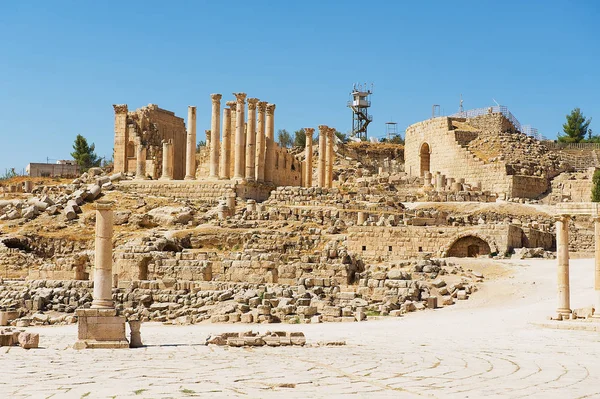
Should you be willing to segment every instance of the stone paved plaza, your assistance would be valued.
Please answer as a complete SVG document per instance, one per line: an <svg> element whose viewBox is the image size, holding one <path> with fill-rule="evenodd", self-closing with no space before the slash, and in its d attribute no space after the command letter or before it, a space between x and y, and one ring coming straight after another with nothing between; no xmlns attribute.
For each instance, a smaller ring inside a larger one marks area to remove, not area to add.
<svg viewBox="0 0 600 399"><path fill-rule="evenodd" d="M408 397L587 398L600 397L600 332L543 329L532 322L544 323L556 306L556 261L533 261L503 261L512 275L487 283L470 299L450 308L361 323L330 323L315 325L252 325L255 330L281 329L305 331L307 342L346 340L347 346L332 347L228 348L202 345L209 333L249 330L251 326L238 324L208 324L188 326L164 326L150 322L142 325L142 335L146 348L127 350L74 350L70 347L77 339L76 325L30 329L40 333L40 349L26 351L17 347L3 348L1 356L0 392L4 398L110 398L165 398L194 396L213 397ZM593 260L573 260L571 284L573 307L586 306L593 302Z"/></svg>

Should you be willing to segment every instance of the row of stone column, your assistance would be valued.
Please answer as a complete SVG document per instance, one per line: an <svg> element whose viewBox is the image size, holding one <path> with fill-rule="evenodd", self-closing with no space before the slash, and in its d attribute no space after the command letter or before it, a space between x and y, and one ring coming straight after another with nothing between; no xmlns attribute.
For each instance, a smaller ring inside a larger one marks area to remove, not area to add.
<svg viewBox="0 0 600 399"><path fill-rule="evenodd" d="M220 135L221 94L211 94L212 106L209 178L236 179L250 181L273 182L273 171L275 167L275 158L276 146L274 138L274 117L275 105L262 101L257 98L247 98L246 93L233 93L237 101L228 101L223 111L223 131L222 140ZM248 114L246 119L246 100L248 104Z"/></svg>
<svg viewBox="0 0 600 399"><path fill-rule="evenodd" d="M423 185L424 189L429 190L434 189L437 191L443 191L446 189L456 192L464 190L465 178L460 178L456 180L453 178L446 178L446 176L439 171L434 174L426 171L423 176ZM478 191L481 191L481 182L477 182L472 188Z"/></svg>
<svg viewBox="0 0 600 399"><path fill-rule="evenodd" d="M570 215L560 215L555 218L557 257L557 290L558 302L557 313L561 318L569 317L572 312L570 304L569 254L569 225ZM600 216L594 216L595 248L594 287L596 296L595 301L595 311L594 316L600 316Z"/></svg>
<svg viewBox="0 0 600 399"><path fill-rule="evenodd" d="M317 178L318 176L317 187L332 188L333 184L333 168L335 155L334 150L335 129L324 125L319 125L319 143L318 152L319 156L317 168ZM314 128L305 128L306 139L305 150L305 164L303 182L305 187L311 187L313 174L313 140Z"/></svg>

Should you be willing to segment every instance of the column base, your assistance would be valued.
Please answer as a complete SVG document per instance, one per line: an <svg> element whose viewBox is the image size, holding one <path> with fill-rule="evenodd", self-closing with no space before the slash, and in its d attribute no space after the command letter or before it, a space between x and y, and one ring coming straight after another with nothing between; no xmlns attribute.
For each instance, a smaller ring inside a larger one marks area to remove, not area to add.
<svg viewBox="0 0 600 399"><path fill-rule="evenodd" d="M572 310L567 308L560 308L556 310L557 315L560 315L564 317L562 318L569 318L572 313Z"/></svg>
<svg viewBox="0 0 600 399"><path fill-rule="evenodd" d="M196 178L192 176L186 176L185 175L184 180L196 180Z"/></svg>
<svg viewBox="0 0 600 399"><path fill-rule="evenodd" d="M115 301L111 300L94 299L92 302L91 309L114 309L114 302Z"/></svg>
<svg viewBox="0 0 600 399"><path fill-rule="evenodd" d="M126 338L125 317L116 315L116 309L80 309L76 311L78 318L78 341L74 344L74 349L100 349L129 348L129 343Z"/></svg>

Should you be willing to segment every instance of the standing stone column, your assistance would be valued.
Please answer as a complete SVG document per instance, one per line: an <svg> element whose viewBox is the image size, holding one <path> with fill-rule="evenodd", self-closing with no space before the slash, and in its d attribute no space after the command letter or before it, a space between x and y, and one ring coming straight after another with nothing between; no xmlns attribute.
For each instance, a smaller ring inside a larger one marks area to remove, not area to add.
<svg viewBox="0 0 600 399"><path fill-rule="evenodd" d="M600 317L600 216L594 216L595 236L595 273L594 286L596 298L594 317Z"/></svg>
<svg viewBox="0 0 600 399"><path fill-rule="evenodd" d="M135 179L145 179L146 177L145 169L146 159L146 150L142 143L141 137L137 137L136 140L137 151L136 156L136 174Z"/></svg>
<svg viewBox="0 0 600 399"><path fill-rule="evenodd" d="M257 114L256 110L259 99L257 98L248 98L248 117L246 137L246 170L245 177L247 181L254 181L256 177L255 158L256 160L256 149L255 145L256 139L256 118Z"/></svg>
<svg viewBox="0 0 600 399"><path fill-rule="evenodd" d="M219 156L220 134L220 101L223 95L219 94L211 94L212 105L211 128L210 158L209 178L219 178Z"/></svg>
<svg viewBox="0 0 600 399"><path fill-rule="evenodd" d="M335 129L329 128L327 132L327 145L326 156L327 160L326 167L326 183L328 188L332 188L333 184L333 174L334 156L335 158L334 149L334 135Z"/></svg>
<svg viewBox="0 0 600 399"><path fill-rule="evenodd" d="M275 104L267 104L266 109L266 136L265 165L265 181L270 183L274 183L275 155L276 150L276 146L274 138L274 113L276 106Z"/></svg>
<svg viewBox="0 0 600 399"><path fill-rule="evenodd" d="M229 173L230 179L234 175L235 153L235 143L236 127L237 101L229 101L225 104L231 109L230 131L229 162Z"/></svg>
<svg viewBox="0 0 600 399"><path fill-rule="evenodd" d="M172 161L171 163L172 155L171 156L172 143L166 139L162 141L163 148L162 167L162 171L161 180L172 180Z"/></svg>
<svg viewBox="0 0 600 399"><path fill-rule="evenodd" d="M246 93L233 93L236 97L237 101L236 118L235 150L234 179L243 179L245 175L245 142L244 129L245 125L244 114Z"/></svg>
<svg viewBox="0 0 600 399"><path fill-rule="evenodd" d="M326 185L326 139L328 128L326 125L319 125L319 146L318 150L319 154L318 167L318 187L325 187Z"/></svg>
<svg viewBox="0 0 600 399"><path fill-rule="evenodd" d="M265 134L266 128L265 117L267 102L261 101L257 103L258 113L257 129L256 138L256 153L255 157L256 181L263 182L265 178L265 155L266 141Z"/></svg>
<svg viewBox="0 0 600 399"><path fill-rule="evenodd" d="M188 121L187 130L186 153L186 171L185 180L194 180L196 173L196 106L188 106Z"/></svg>
<svg viewBox="0 0 600 399"><path fill-rule="evenodd" d="M230 152L231 130L231 108L224 108L223 113L223 138L221 144L220 167L220 173L219 175L220 179L230 179L230 167L229 169L231 153Z"/></svg>
<svg viewBox="0 0 600 399"><path fill-rule="evenodd" d="M305 128L306 139L305 146L305 162L306 166L305 170L304 187L312 187L313 163L313 140L314 128Z"/></svg>
<svg viewBox="0 0 600 399"><path fill-rule="evenodd" d="M112 299L112 247L113 225L113 204L105 202L96 202L95 254L93 299L91 307L95 309L102 308L114 308L114 303Z"/></svg>
<svg viewBox="0 0 600 399"><path fill-rule="evenodd" d="M570 304L569 270L569 239L568 228L570 216L566 215L560 215L555 218L556 222L556 234L557 256L557 264L558 262L557 273L558 304L557 313L563 315L567 315L571 313Z"/></svg>

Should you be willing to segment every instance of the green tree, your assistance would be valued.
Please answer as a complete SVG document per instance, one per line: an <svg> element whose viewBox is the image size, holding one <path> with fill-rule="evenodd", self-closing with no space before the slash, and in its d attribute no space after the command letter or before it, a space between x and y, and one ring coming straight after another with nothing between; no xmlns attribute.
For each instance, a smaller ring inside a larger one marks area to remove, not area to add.
<svg viewBox="0 0 600 399"><path fill-rule="evenodd" d="M335 133L335 134L340 141L345 144L346 142L347 144L348 139L347 135L336 130Z"/></svg>
<svg viewBox="0 0 600 399"><path fill-rule="evenodd" d="M301 129L294 132L294 147L296 147L305 148L306 144L306 132L304 128L301 128ZM314 132L313 135L313 143L317 142L317 137Z"/></svg>
<svg viewBox="0 0 600 399"><path fill-rule="evenodd" d="M600 202L600 170L595 170L594 175L593 173L592 184L593 182L592 188L591 201L594 202Z"/></svg>
<svg viewBox="0 0 600 399"><path fill-rule="evenodd" d="M197 143L196 152L197 153L199 153L201 149L201 148L206 146L206 142L204 141L200 141Z"/></svg>
<svg viewBox="0 0 600 399"><path fill-rule="evenodd" d="M588 132L589 126L592 118L586 119L579 108L574 108L570 114L566 116L567 122L563 124L563 130L566 135L558 135L558 142L571 143L578 143L584 141Z"/></svg>
<svg viewBox="0 0 600 399"><path fill-rule="evenodd" d="M291 136L289 132L285 129L281 129L279 130L278 131L278 141L279 145L283 148L289 148L293 143L292 137Z"/></svg>
<svg viewBox="0 0 600 399"><path fill-rule="evenodd" d="M404 139L399 135L392 135L389 140L386 138L381 139L382 144L383 143L398 144L404 144Z"/></svg>
<svg viewBox="0 0 600 399"><path fill-rule="evenodd" d="M78 134L76 138L73 147L74 151L70 154L80 167L81 167L82 171L86 171L90 168L100 166L101 160L94 151L95 151L95 144L88 145L87 140L83 136Z"/></svg>

